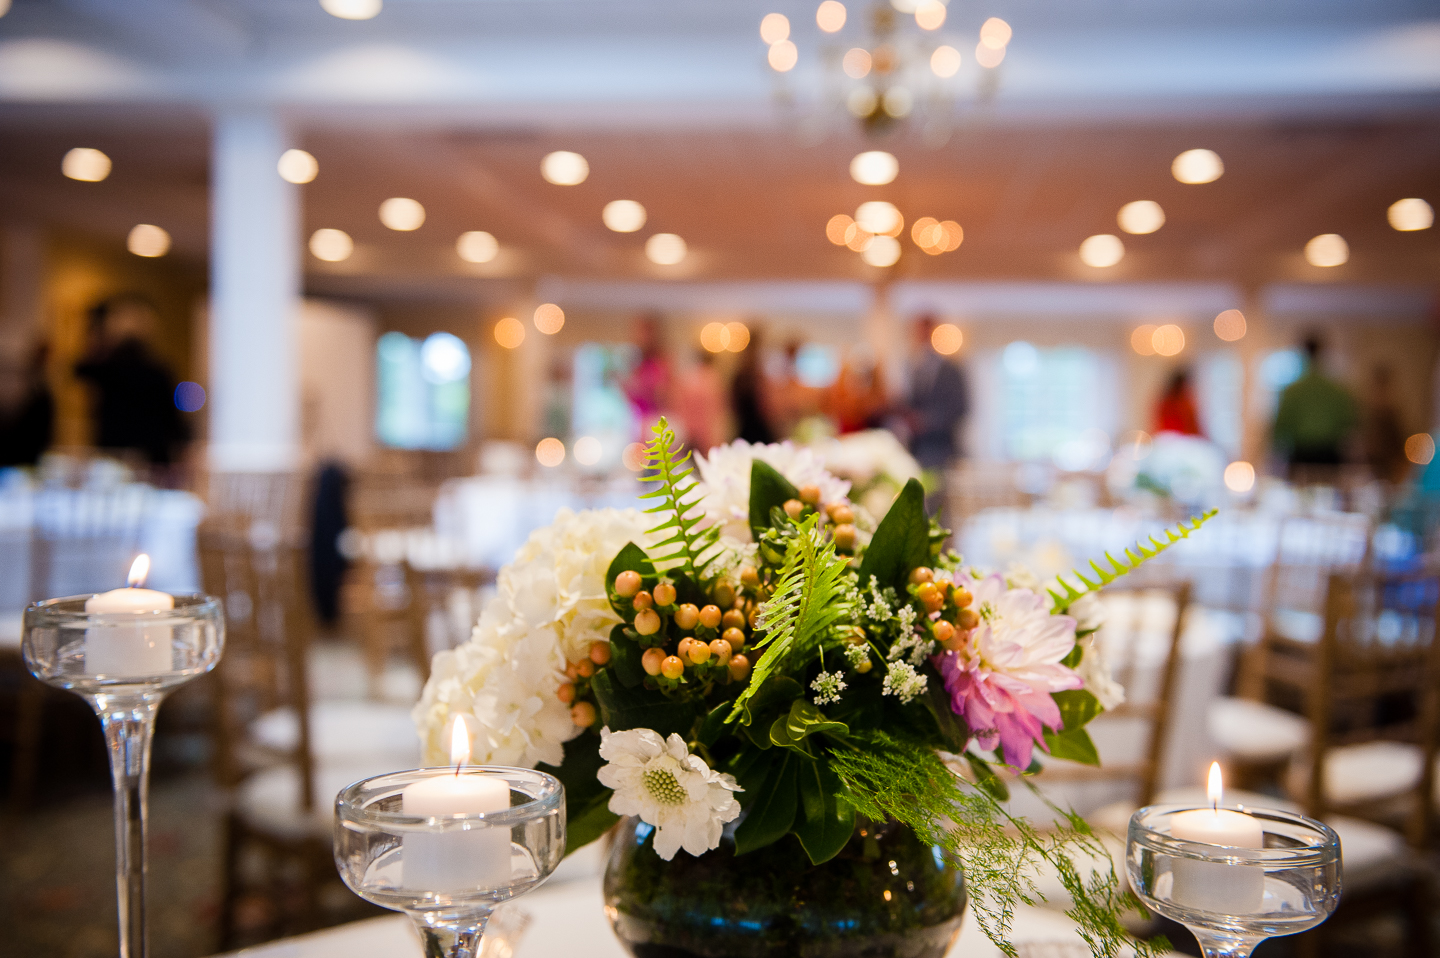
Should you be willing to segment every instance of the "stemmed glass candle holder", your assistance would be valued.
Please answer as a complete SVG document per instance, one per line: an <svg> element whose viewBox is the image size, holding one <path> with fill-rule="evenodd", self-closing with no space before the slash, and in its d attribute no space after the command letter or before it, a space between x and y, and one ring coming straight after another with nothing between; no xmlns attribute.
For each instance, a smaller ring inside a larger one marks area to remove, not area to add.
<svg viewBox="0 0 1440 958"><path fill-rule="evenodd" d="M553 776L530 769L459 765L404 771L360 781L345 788L336 799L334 855L342 879L357 895L379 906L408 913L423 937L427 958L476 958L488 918L497 905L534 889L551 874L564 854L566 829L563 786Z"/></svg>
<svg viewBox="0 0 1440 958"><path fill-rule="evenodd" d="M144 958L147 952L145 914L146 830L150 751L159 703L170 690L214 668L220 657L225 633L221 601L205 595L170 595L139 588L128 588L98 595L51 599L31 605L24 614L22 653L31 673L48 684L73 691L89 702L99 717L105 734L113 778L116 839L116 873L121 958Z"/></svg>
<svg viewBox="0 0 1440 958"><path fill-rule="evenodd" d="M1341 887L1340 841L1335 832L1321 822L1280 810L1223 808L1215 806L1156 805L1138 810L1129 821L1126 867L1132 887L1147 907L1186 926L1196 937L1206 958L1246 958L1264 938L1299 933L1321 924L1337 906ZM1256 837L1249 847L1178 837L1217 827L1209 822L1213 816L1222 832L1231 825L1241 835L1248 831Z"/></svg>

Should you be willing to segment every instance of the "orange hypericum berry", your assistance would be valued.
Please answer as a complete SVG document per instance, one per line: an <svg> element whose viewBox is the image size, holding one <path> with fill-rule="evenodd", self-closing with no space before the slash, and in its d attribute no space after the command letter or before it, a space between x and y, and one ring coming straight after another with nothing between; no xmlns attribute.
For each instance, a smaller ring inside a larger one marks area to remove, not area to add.
<svg viewBox="0 0 1440 958"><path fill-rule="evenodd" d="M718 605L707 605L699 610L699 623L708 628L717 628L720 624L722 618L722 614Z"/></svg>
<svg viewBox="0 0 1440 958"><path fill-rule="evenodd" d="M557 688L556 695L559 700L564 704L568 705L574 701L576 693L575 685L568 683L563 683Z"/></svg>
<svg viewBox="0 0 1440 958"><path fill-rule="evenodd" d="M792 519L798 519L804 509L804 503L797 499L789 499L783 505L783 510L788 517Z"/></svg>
<svg viewBox="0 0 1440 958"><path fill-rule="evenodd" d="M662 665L667 656L666 652L662 648L654 647L645 650L642 656L642 667L646 673L653 676L661 673Z"/></svg>
<svg viewBox="0 0 1440 958"><path fill-rule="evenodd" d="M956 607L963 608L969 606L973 601L973 595L965 588L957 585L953 589L951 595L951 600Z"/></svg>
<svg viewBox="0 0 1440 958"><path fill-rule="evenodd" d="M664 676L671 679L679 678L683 674L684 668L684 664L679 657L672 655L667 657L663 660L661 671Z"/></svg>
<svg viewBox="0 0 1440 958"><path fill-rule="evenodd" d="M709 648L711 652L716 658L719 663L723 665L728 664L733 652L731 644L723 638L712 640L709 644Z"/></svg>
<svg viewBox="0 0 1440 958"><path fill-rule="evenodd" d="M725 629L720 638L729 643L732 648L736 650L743 648L745 643L745 634L741 628L731 628Z"/></svg>
<svg viewBox="0 0 1440 958"><path fill-rule="evenodd" d="M955 633L955 627L949 622L941 618L932 624L932 632L935 639L943 643L953 637Z"/></svg>
<svg viewBox="0 0 1440 958"><path fill-rule="evenodd" d="M584 659L576 663L577 676L589 678L595 674L596 665L592 660Z"/></svg>
<svg viewBox="0 0 1440 958"><path fill-rule="evenodd" d="M668 606L674 604L676 597L676 589L671 583L661 582L656 585L653 590L653 599L656 604L662 606Z"/></svg>
<svg viewBox="0 0 1440 958"><path fill-rule="evenodd" d="M640 610L652 608L655 603L652 594L648 591L640 591L633 597L632 602L636 609Z"/></svg>
<svg viewBox="0 0 1440 958"><path fill-rule="evenodd" d="M698 665L708 661L711 655L711 650L708 644L696 640L691 642L689 647L687 656L690 662Z"/></svg>
<svg viewBox="0 0 1440 958"><path fill-rule="evenodd" d="M980 620L979 614L974 610L968 607L960 609L957 615L957 624L960 629L965 630L971 629L978 625Z"/></svg>
<svg viewBox="0 0 1440 958"><path fill-rule="evenodd" d="M596 641L591 644L589 651L589 657L592 662L597 665L605 665L610 661L612 654L610 643L607 641Z"/></svg>
<svg viewBox="0 0 1440 958"><path fill-rule="evenodd" d="M748 565L743 565L740 570L739 576L743 585L753 588L758 586L760 582L758 570L754 566Z"/></svg>
<svg viewBox="0 0 1440 958"><path fill-rule="evenodd" d="M819 502L821 493L818 485L810 484L799 488L799 497L805 504L815 505Z"/></svg>
<svg viewBox="0 0 1440 958"><path fill-rule="evenodd" d="M689 630L695 628L699 620L699 609L693 604L687 603L678 607L674 615L675 624L682 629Z"/></svg>
<svg viewBox="0 0 1440 958"><path fill-rule="evenodd" d="M832 535L837 549L846 552L853 550L856 540L856 527L852 524L838 524L833 529Z"/></svg>
<svg viewBox="0 0 1440 958"><path fill-rule="evenodd" d="M736 596L735 589L727 582L722 581L716 585L713 593L713 597L715 604L722 608L727 608L734 604Z"/></svg>
<svg viewBox="0 0 1440 958"><path fill-rule="evenodd" d="M732 609L723 613L722 618L722 627L726 628L737 627L735 628L743 627L745 623L745 614L741 611L737 609Z"/></svg>
<svg viewBox="0 0 1440 958"><path fill-rule="evenodd" d="M572 723L583 728L587 728L593 725L597 718L596 708L589 702L579 702L572 706L571 715Z"/></svg>
<svg viewBox="0 0 1440 958"><path fill-rule="evenodd" d="M627 570L618 574L615 581L615 592L623 598L634 597L641 587L642 583L640 575L632 570Z"/></svg>
<svg viewBox="0 0 1440 958"><path fill-rule="evenodd" d="M729 661L728 666L732 679L742 681L749 675L750 669L750 663L747 657L742 654L736 654Z"/></svg>
<svg viewBox="0 0 1440 958"><path fill-rule="evenodd" d="M660 616L652 609L644 609L636 615L634 625L636 632L642 635L652 635L659 631L661 624Z"/></svg>
<svg viewBox="0 0 1440 958"><path fill-rule="evenodd" d="M828 511L832 522L836 524L853 524L855 519L853 511L851 507L843 503L839 503L831 506Z"/></svg>
<svg viewBox="0 0 1440 958"><path fill-rule="evenodd" d="M927 567L922 566L914 569L910 574L910 583L916 585L920 585L933 582L934 578L933 571Z"/></svg>

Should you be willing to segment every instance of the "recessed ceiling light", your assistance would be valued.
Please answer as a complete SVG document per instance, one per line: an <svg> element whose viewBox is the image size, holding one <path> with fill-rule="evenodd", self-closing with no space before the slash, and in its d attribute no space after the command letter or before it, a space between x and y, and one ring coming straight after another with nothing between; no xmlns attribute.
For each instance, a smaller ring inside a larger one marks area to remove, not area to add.
<svg viewBox="0 0 1440 958"><path fill-rule="evenodd" d="M568 151L557 151L544 156L541 165L542 177L548 182L557 185L571 186L580 184L588 177L589 169L588 163L582 155Z"/></svg>
<svg viewBox="0 0 1440 958"><path fill-rule="evenodd" d="M398 231L414 231L424 224L426 214L423 205L414 199L399 197L393 197L384 201L379 208L379 218L386 227Z"/></svg>
<svg viewBox="0 0 1440 958"><path fill-rule="evenodd" d="M297 149L289 149L282 154L277 165L278 172L283 179L297 185L306 184L314 180L318 174L318 162L313 155L303 150Z"/></svg>
<svg viewBox="0 0 1440 958"><path fill-rule="evenodd" d="M856 182L866 185L885 185L894 181L898 174L898 161L893 154L883 151L867 151L856 155L852 160L850 166L850 174Z"/></svg>
<svg viewBox="0 0 1440 958"><path fill-rule="evenodd" d="M798 62L798 48L793 42L787 39L775 43L770 46L767 56L768 64L778 72L787 72L795 67Z"/></svg>
<svg viewBox="0 0 1440 958"><path fill-rule="evenodd" d="M933 53L930 60L932 72L937 76L943 78L953 77L958 71L962 64L962 57L959 51L950 45L940 45Z"/></svg>
<svg viewBox="0 0 1440 958"><path fill-rule="evenodd" d="M1192 149L1181 153L1172 161L1172 174L1177 181L1187 184L1203 184L1213 182L1223 175L1224 165L1217 153L1207 149Z"/></svg>
<svg viewBox="0 0 1440 958"><path fill-rule="evenodd" d="M602 220L605 226L615 232L628 233L637 231L644 226L647 217L646 209L639 202L631 200L616 200L606 204L602 211Z"/></svg>
<svg viewBox="0 0 1440 958"><path fill-rule="evenodd" d="M1079 249L1080 258L1086 265L1097 268L1106 268L1116 265L1123 257L1125 252L1123 243L1119 238L1111 234L1099 234L1089 237L1083 241Z"/></svg>
<svg viewBox="0 0 1440 958"><path fill-rule="evenodd" d="M678 235L671 233L659 233L651 236L646 242L645 251L647 258L657 265L674 265L680 263L686 256L688 251L686 242Z"/></svg>
<svg viewBox="0 0 1440 958"><path fill-rule="evenodd" d="M338 18L353 20L366 20L374 18L381 12L383 4L382 0L320 0L321 7L328 13Z"/></svg>
<svg viewBox="0 0 1440 958"><path fill-rule="evenodd" d="M1396 231L1416 231L1430 228L1434 221L1434 210L1428 202L1419 198L1407 198L1396 201L1388 208L1387 217L1389 223Z"/></svg>
<svg viewBox="0 0 1440 958"><path fill-rule="evenodd" d="M903 228L903 218L899 210L891 203L884 201L869 201L858 206L855 216L855 222L861 229L873 234L897 235Z"/></svg>
<svg viewBox="0 0 1440 958"><path fill-rule="evenodd" d="M821 30L827 33L835 33L844 27L847 17L846 7L838 0L825 0L818 7L816 16L817 24Z"/></svg>
<svg viewBox="0 0 1440 958"><path fill-rule="evenodd" d="M772 45L787 40L790 34L790 24L788 19L785 15L778 13L769 13L762 19L760 29L760 36L765 43Z"/></svg>
<svg viewBox="0 0 1440 958"><path fill-rule="evenodd" d="M997 17L991 17L984 22L980 31L980 41L982 45L997 50L1004 49L1012 39L1013 33L1012 29L1006 21Z"/></svg>
<svg viewBox="0 0 1440 958"><path fill-rule="evenodd" d="M74 148L67 152L62 160L62 172L66 177L83 182L95 182L104 181L111 171L112 165L110 158L100 150L91 148Z"/></svg>
<svg viewBox="0 0 1440 958"><path fill-rule="evenodd" d="M900 259L901 251L900 243L894 237L886 235L876 235L872 240L868 247L862 252L861 257L867 264L882 268L891 266Z"/></svg>
<svg viewBox="0 0 1440 958"><path fill-rule="evenodd" d="M352 255L354 246L352 238L345 232L337 229L323 228L315 231L309 241L309 251L318 259L328 262L338 262L343 261Z"/></svg>
<svg viewBox="0 0 1440 958"><path fill-rule="evenodd" d="M469 231L461 234L457 241L457 252L460 257L468 262L480 264L491 262L498 255L498 243L493 235L484 231Z"/></svg>
<svg viewBox="0 0 1440 958"><path fill-rule="evenodd" d="M1314 266L1327 268L1340 266L1348 261L1349 251L1348 245L1340 234L1328 233L1313 237L1305 246L1304 254L1307 262Z"/></svg>
<svg viewBox="0 0 1440 958"><path fill-rule="evenodd" d="M127 237L127 249L134 255L150 258L160 257L166 254L171 246L171 238L167 231L158 226L150 224L139 224L132 228Z"/></svg>
<svg viewBox="0 0 1440 958"><path fill-rule="evenodd" d="M1165 222L1165 214L1158 203L1148 200L1139 200L1125 204L1120 210L1117 217L1118 224L1124 231L1133 234L1149 234L1158 230Z"/></svg>

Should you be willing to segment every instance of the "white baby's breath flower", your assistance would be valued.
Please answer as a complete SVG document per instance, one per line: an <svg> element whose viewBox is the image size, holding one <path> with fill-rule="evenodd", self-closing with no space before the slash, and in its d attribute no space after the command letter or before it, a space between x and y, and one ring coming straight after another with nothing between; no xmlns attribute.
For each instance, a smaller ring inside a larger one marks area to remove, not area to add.
<svg viewBox="0 0 1440 958"><path fill-rule="evenodd" d="M608 762L596 774L601 784L614 790L608 808L617 815L635 815L657 829L653 846L659 857L670 861L681 847L696 857L718 846L724 825L738 817L741 808L733 793L741 790L732 775L712 771L700 757L690 754L681 736L672 733L666 740L650 728L611 732L608 727L601 729L600 757Z"/></svg>
<svg viewBox="0 0 1440 958"><path fill-rule="evenodd" d="M852 669L858 669L869 657L869 649L867 645L863 644L847 645L844 651L847 662Z"/></svg>
<svg viewBox="0 0 1440 958"><path fill-rule="evenodd" d="M927 689L927 677L918 673L913 666L904 661L891 661L887 667L887 673L882 684L882 695L896 695L906 705Z"/></svg>
<svg viewBox="0 0 1440 958"><path fill-rule="evenodd" d="M700 479L698 490L702 497L701 503L707 521L721 524L723 535L742 543L752 541L749 518L750 480L753 460L763 460L797 487L816 485L820 491L820 502L827 503L845 499L851 484L827 472L820 457L812 450L786 442L775 444L750 444L742 439L712 448L707 455L696 454L695 462Z"/></svg>
<svg viewBox="0 0 1440 958"><path fill-rule="evenodd" d="M847 686L840 672L820 672L811 684L811 689L816 693L812 703L818 706L829 704L840 701L841 693Z"/></svg>

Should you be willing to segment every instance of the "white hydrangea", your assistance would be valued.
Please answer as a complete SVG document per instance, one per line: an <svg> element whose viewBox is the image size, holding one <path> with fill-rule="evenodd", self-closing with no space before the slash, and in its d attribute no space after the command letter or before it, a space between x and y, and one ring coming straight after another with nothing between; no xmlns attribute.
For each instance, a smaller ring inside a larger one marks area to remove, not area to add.
<svg viewBox="0 0 1440 958"><path fill-rule="evenodd" d="M750 478L753 460L759 459L767 463L797 487L814 485L819 488L822 502L827 503L843 499L848 495L850 484L827 471L820 456L813 450L786 442L775 444L751 444L742 439L712 448L707 455L695 455L695 462L700 479L698 490L702 496L701 504L708 521L722 525L722 535L742 543L752 539L749 523Z"/></svg>
<svg viewBox="0 0 1440 958"><path fill-rule="evenodd" d="M563 743L578 733L567 707L556 696L567 663L585 657L594 641L607 641L612 627L622 620L609 607L604 576L612 559L628 541L647 546L647 518L637 510L589 510L576 513L562 508L551 525L534 532L513 561L499 572L496 595L487 603L468 643L435 655L431 675L412 714L422 741L425 760L435 765L447 763L449 743L441 740L448 722L455 713L472 714L481 728L472 752L474 762L529 767L541 762L558 766L563 757Z"/></svg>

